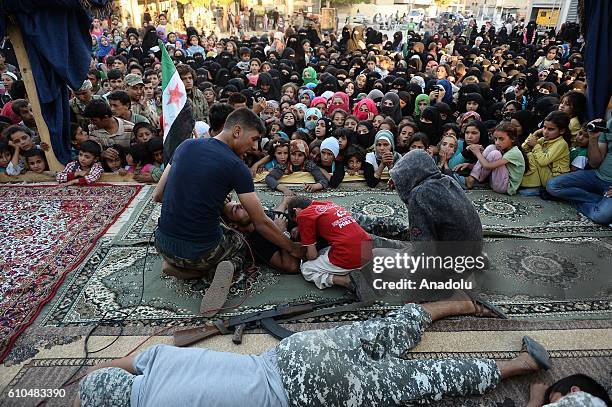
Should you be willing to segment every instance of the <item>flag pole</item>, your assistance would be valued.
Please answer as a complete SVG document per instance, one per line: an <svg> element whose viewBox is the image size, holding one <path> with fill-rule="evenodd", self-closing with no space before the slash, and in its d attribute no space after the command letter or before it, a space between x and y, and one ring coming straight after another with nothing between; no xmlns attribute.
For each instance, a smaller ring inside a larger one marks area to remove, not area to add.
<svg viewBox="0 0 612 407"><path fill-rule="evenodd" d="M35 121L41 140L49 145L49 150L45 152L50 171L62 171L65 167L57 159L52 146L49 129L43 117L35 81L25 46L20 28L13 18L11 18L7 28L8 35L12 43L29 100L31 104Z"/></svg>

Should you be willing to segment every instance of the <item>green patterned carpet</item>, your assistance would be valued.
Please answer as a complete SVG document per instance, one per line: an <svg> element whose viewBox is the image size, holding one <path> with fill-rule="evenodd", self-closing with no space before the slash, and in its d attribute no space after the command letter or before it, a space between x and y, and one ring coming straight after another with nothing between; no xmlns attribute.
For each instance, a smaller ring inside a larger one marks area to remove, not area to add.
<svg viewBox="0 0 612 407"><path fill-rule="evenodd" d="M581 215L569 204L553 201L544 201L538 197L506 196L487 190L474 190L467 193L480 215L485 236L499 236L532 238L581 237L586 236L599 237L612 236L612 231L609 227L598 225ZM331 200L349 209L365 230L376 235L394 239L406 240L408 235L408 212L406 206L393 191L375 189L353 190L336 190L307 194L317 200ZM150 239L160 213L160 205L153 202L150 195L137 209L129 223L123 228L115 240L116 244L132 244L146 242ZM271 191L265 187L257 186L257 192L264 206L272 208L283 198L281 193Z"/></svg>
<svg viewBox="0 0 612 407"><path fill-rule="evenodd" d="M513 318L571 319L612 318L612 281L607 269L612 253L612 241L608 239L586 238L562 240L508 239L486 239L485 248L494 267L478 280L477 286L484 295L500 305ZM198 312L202 293L208 286L202 281L184 282L161 274L160 258L149 247L144 278L145 284L143 305L135 307L139 301L142 284L142 275L147 246L115 246L102 241L66 286L44 319L44 326L86 325L103 318L120 318L129 315L126 319L148 325L159 325L168 323L187 324L199 321ZM247 312L280 303L311 300L320 303L339 298L350 298L342 288L318 290L315 286L304 281L300 275L281 275L263 267L257 272L234 283L228 307L242 304L239 308L227 310L225 315ZM379 315L395 308L393 304L380 304L363 311L363 317ZM352 316L337 316L338 321Z"/></svg>

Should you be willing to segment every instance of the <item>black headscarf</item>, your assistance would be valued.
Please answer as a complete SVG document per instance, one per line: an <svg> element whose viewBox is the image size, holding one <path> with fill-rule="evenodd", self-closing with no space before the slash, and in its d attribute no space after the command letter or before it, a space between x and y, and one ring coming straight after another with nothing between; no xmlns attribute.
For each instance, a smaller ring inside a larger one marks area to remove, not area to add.
<svg viewBox="0 0 612 407"><path fill-rule="evenodd" d="M432 123L425 123L419 120L418 124L419 130L427 135L431 145L436 145L441 140L439 121L439 113L436 107L429 106L424 109L421 114L421 118L429 119Z"/></svg>
<svg viewBox="0 0 612 407"><path fill-rule="evenodd" d="M373 125L370 121L359 121L356 128L359 128L359 126L363 126L368 127L369 133L365 134L360 134L357 132L355 132L355 142L360 146L365 149L371 148L374 143L375 137L375 131Z"/></svg>

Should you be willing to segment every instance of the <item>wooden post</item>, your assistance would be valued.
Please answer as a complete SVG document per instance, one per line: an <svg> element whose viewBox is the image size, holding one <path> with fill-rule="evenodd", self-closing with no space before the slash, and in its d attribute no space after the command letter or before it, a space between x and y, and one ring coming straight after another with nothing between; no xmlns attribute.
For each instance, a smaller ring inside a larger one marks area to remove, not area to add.
<svg viewBox="0 0 612 407"><path fill-rule="evenodd" d="M11 18L7 28L8 34L14 48L15 53L20 69L21 74L29 100L31 104L38 132L42 141L48 144L50 148L45 154L51 171L62 171L65 167L57 159L53 150L48 127L42 115L40 103L35 82L32 71L31 66L25 47L20 28L12 18Z"/></svg>

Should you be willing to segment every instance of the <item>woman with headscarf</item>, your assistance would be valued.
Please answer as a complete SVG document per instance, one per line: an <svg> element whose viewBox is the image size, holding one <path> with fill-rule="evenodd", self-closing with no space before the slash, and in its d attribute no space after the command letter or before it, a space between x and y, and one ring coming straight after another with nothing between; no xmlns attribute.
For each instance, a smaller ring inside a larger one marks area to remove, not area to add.
<svg viewBox="0 0 612 407"><path fill-rule="evenodd" d="M423 93L416 96L414 106L414 117L417 118L421 115L423 110L427 107L429 107L430 103L429 95Z"/></svg>
<svg viewBox="0 0 612 407"><path fill-rule="evenodd" d="M477 158L472 151L468 149L468 146L473 144L480 145L485 148L491 144L490 138L486 127L480 120L473 120L466 127L463 138L458 139L457 149L455 154L450 159L448 163L449 168L454 171L456 167L462 164L471 164L468 166L463 166L459 168L460 172L469 174L469 172L477 161Z"/></svg>
<svg viewBox="0 0 612 407"><path fill-rule="evenodd" d="M97 58L99 62L103 62L106 58L107 56L115 54L114 53L114 48L112 44L111 44L106 36L101 36L99 42L98 47Z"/></svg>
<svg viewBox="0 0 612 407"><path fill-rule="evenodd" d="M373 101L377 106L378 107L380 102L382 99L384 95L384 93L379 89L373 89L368 93L367 97Z"/></svg>
<svg viewBox="0 0 612 407"><path fill-rule="evenodd" d="M262 96L266 98L266 100L277 100L280 98L279 91L275 88L273 79L271 75L267 72L263 72L259 74L257 82L257 87L262 91Z"/></svg>
<svg viewBox="0 0 612 407"><path fill-rule="evenodd" d="M323 140L331 136L334 129L333 123L331 119L326 116L322 116L317 122L314 131L314 135L316 139Z"/></svg>
<svg viewBox="0 0 612 407"><path fill-rule="evenodd" d="M320 110L316 108L308 108L305 113L304 117L304 121L305 127L309 132L313 132L316 127L318 121L322 116L322 114Z"/></svg>
<svg viewBox="0 0 612 407"><path fill-rule="evenodd" d="M315 93L310 89L302 89L298 91L298 101L309 107L312 101L315 97Z"/></svg>
<svg viewBox="0 0 612 407"><path fill-rule="evenodd" d="M370 121L365 120L358 122L355 133L354 142L358 145L366 150L371 149L374 143L376 132L374 129L373 125Z"/></svg>
<svg viewBox="0 0 612 407"><path fill-rule="evenodd" d="M280 124L281 130L286 133L290 137L297 130L297 126L298 120L293 112L286 112L281 115Z"/></svg>
<svg viewBox="0 0 612 407"><path fill-rule="evenodd" d="M397 93L389 92L383 96L380 107L380 113L393 119L396 125L400 122L402 118L402 114L400 104L400 99Z"/></svg>
<svg viewBox="0 0 612 407"><path fill-rule="evenodd" d="M353 114L359 121L366 120L372 120L378 113L378 109L375 103L372 99L366 98L359 101L355 106L353 110Z"/></svg>
<svg viewBox="0 0 612 407"><path fill-rule="evenodd" d="M402 43L403 37L402 32L398 31L394 33L392 46L392 50L395 52L400 52L402 49Z"/></svg>
<svg viewBox="0 0 612 407"><path fill-rule="evenodd" d="M303 71L302 76L302 80L304 85L311 84L318 85L317 73L315 69L312 67L306 67Z"/></svg>
<svg viewBox="0 0 612 407"><path fill-rule="evenodd" d="M221 68L216 72L215 77L215 85L219 87L220 88L225 87L230 78L230 74L228 70L224 68Z"/></svg>
<svg viewBox="0 0 612 407"><path fill-rule="evenodd" d="M418 121L419 130L427 135L431 145L437 145L441 138L439 122L439 114L438 110L434 107L429 106L422 111Z"/></svg>
<svg viewBox="0 0 612 407"><path fill-rule="evenodd" d="M439 80L438 79L437 84L442 86L444 88L445 92L444 96L441 101L449 105L452 103L453 99L453 91L452 84L446 79L442 79L444 80Z"/></svg>
<svg viewBox="0 0 612 407"><path fill-rule="evenodd" d="M341 110L347 113L350 113L349 102L349 98L347 94L343 92L336 92L328 101L328 110L327 108L328 116L331 118L335 110Z"/></svg>

